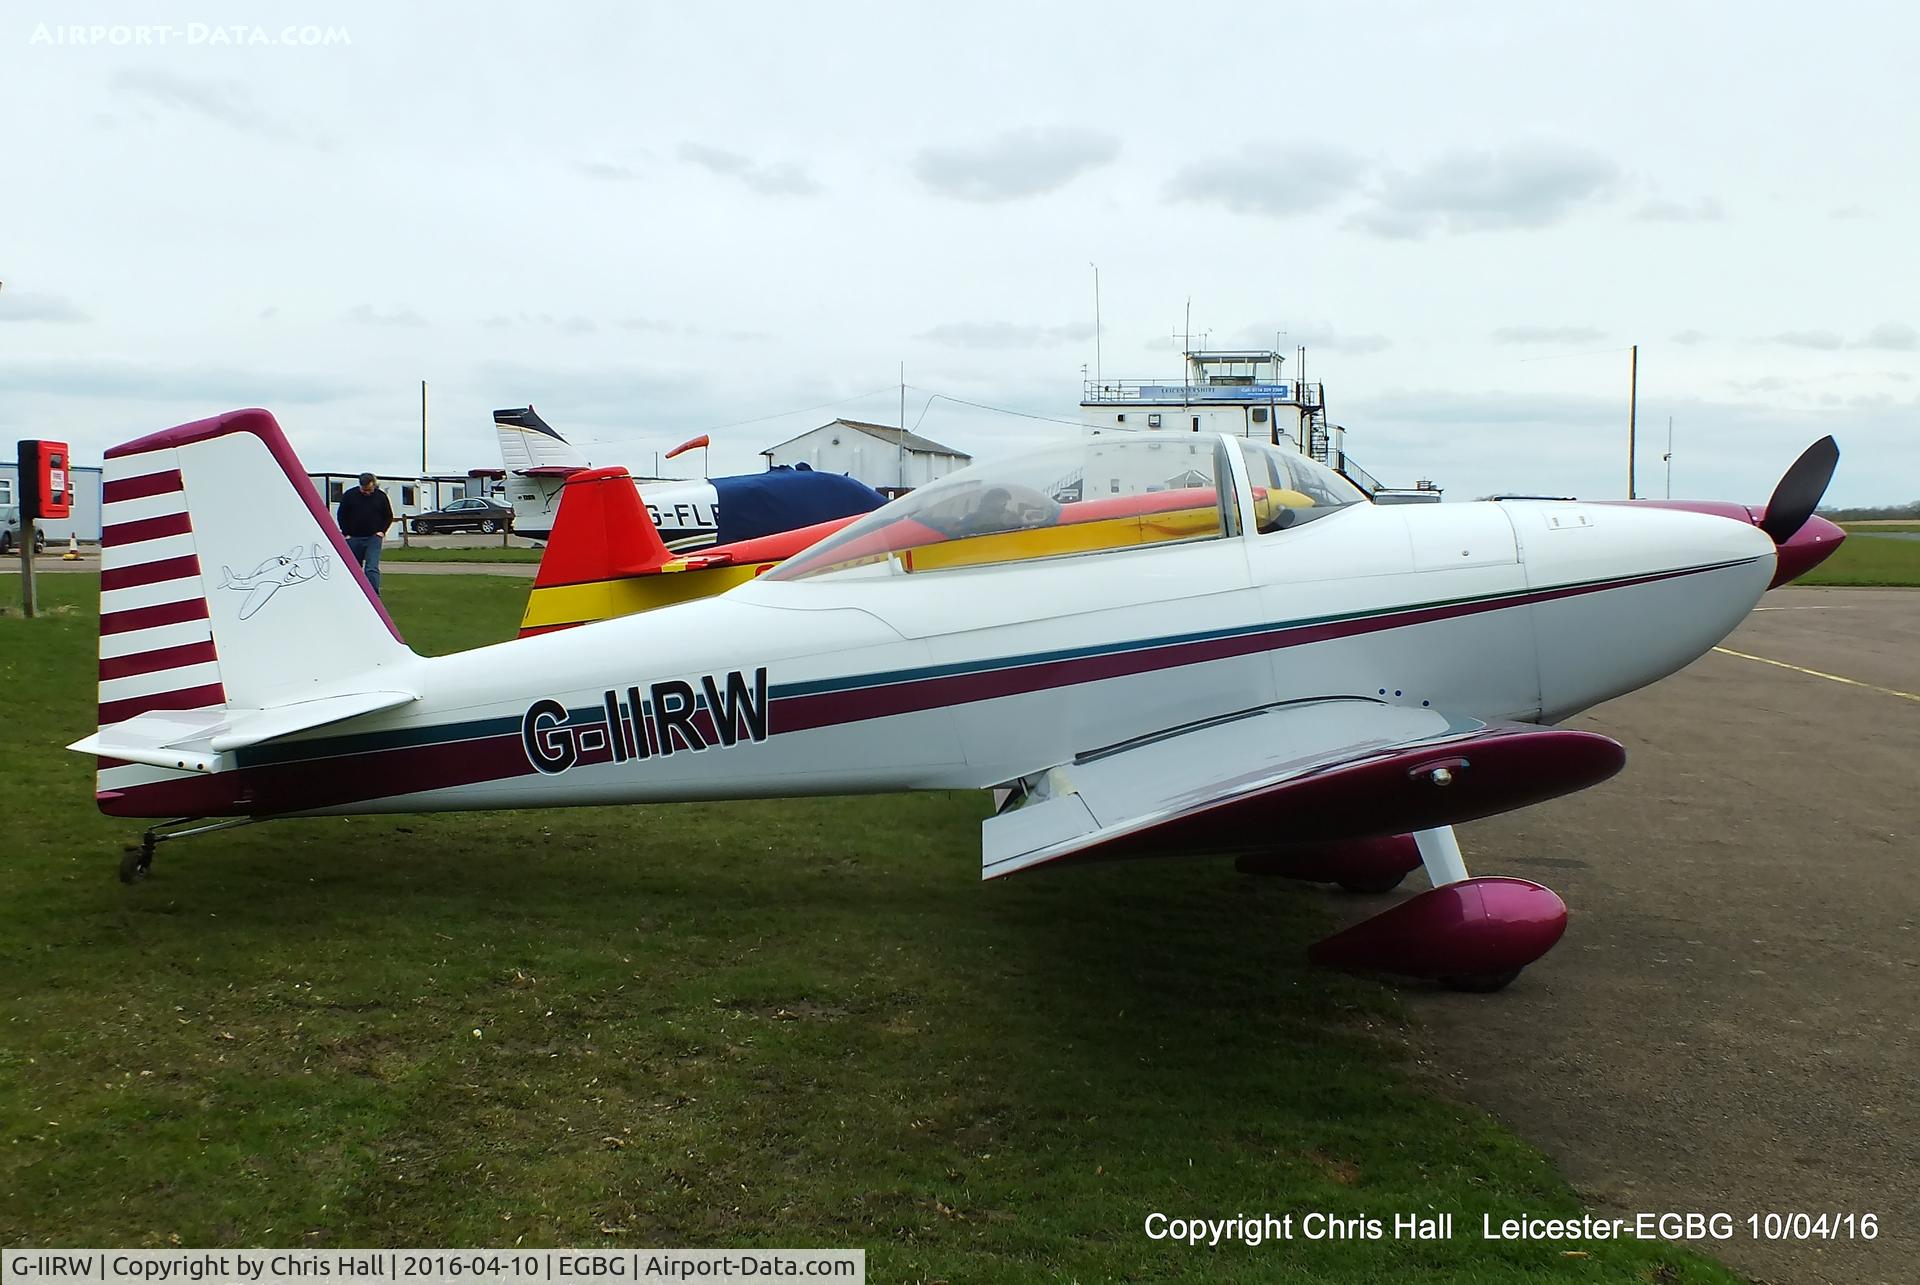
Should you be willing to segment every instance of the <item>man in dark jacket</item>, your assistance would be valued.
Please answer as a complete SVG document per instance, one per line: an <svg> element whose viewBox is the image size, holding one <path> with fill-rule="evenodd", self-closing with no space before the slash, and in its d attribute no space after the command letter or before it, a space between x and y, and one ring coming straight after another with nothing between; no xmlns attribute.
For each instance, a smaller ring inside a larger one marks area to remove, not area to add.
<svg viewBox="0 0 1920 1285"><path fill-rule="evenodd" d="M381 589L380 562L383 540L394 519L389 497L377 485L377 479L373 473L362 473L357 487L342 494L335 517L350 551L361 567L377 595Z"/></svg>

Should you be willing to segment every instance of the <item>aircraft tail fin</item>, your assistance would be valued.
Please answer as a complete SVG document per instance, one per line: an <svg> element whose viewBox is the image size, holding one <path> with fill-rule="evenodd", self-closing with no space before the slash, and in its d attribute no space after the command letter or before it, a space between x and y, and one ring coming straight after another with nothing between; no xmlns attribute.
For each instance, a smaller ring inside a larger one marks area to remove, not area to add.
<svg viewBox="0 0 1920 1285"><path fill-rule="evenodd" d="M591 466L589 458L544 421L531 405L526 407L498 409L493 414L504 467L510 472L550 468L581 469Z"/></svg>
<svg viewBox="0 0 1920 1285"><path fill-rule="evenodd" d="M561 486L568 477L591 466L588 457L545 422L532 407L497 409L493 416L506 479L507 498L515 510L515 532L533 540L548 540L555 521Z"/></svg>
<svg viewBox="0 0 1920 1285"><path fill-rule="evenodd" d="M632 612L635 607L615 603L622 596L616 582L657 572L672 559L627 469L616 466L582 471L567 479L523 620L522 636Z"/></svg>
<svg viewBox="0 0 1920 1285"><path fill-rule="evenodd" d="M398 679L418 658L405 646L272 416L264 410L242 410L149 435L107 451L104 472L98 734L75 747L111 758L116 745L139 747L143 735L122 725L200 711L191 721L222 723L273 710L277 736L312 720L284 712L290 707L349 708L372 692L407 687Z"/></svg>

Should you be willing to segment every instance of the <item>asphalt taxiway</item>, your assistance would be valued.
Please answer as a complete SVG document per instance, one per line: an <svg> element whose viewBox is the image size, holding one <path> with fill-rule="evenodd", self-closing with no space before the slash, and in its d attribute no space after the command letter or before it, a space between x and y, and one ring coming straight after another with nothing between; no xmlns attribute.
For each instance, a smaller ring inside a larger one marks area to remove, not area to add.
<svg viewBox="0 0 1920 1285"><path fill-rule="evenodd" d="M1571 910L1566 939L1506 992L1492 997L1414 991L1418 1040L1431 1069L1546 1151L1600 1210L1876 1214L1878 1239L1755 1241L1745 1236L1700 1248L1769 1282L1909 1282L1920 1278L1920 871L1920 589L1788 589L1774 592L1731 638L1679 674L1570 722L1621 740L1630 760L1618 778L1584 793L1461 829L1469 869L1534 879L1559 891Z"/></svg>

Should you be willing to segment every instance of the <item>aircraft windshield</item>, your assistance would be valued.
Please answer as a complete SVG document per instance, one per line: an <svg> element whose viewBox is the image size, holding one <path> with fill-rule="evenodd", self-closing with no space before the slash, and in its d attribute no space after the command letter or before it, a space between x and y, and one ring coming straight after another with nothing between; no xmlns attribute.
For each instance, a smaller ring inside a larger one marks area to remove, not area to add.
<svg viewBox="0 0 1920 1285"><path fill-rule="evenodd" d="M1262 533L1276 531L1336 512L1351 504L1367 502L1365 494L1333 470L1298 452L1244 439L1237 439L1248 469L1253 498L1253 525Z"/></svg>
<svg viewBox="0 0 1920 1285"><path fill-rule="evenodd" d="M1220 537L1238 532L1239 522L1222 440L1212 435L1157 434L1135 437L1103 436L1067 447L973 465L901 497L771 571L768 580L795 580L829 573L906 574L1082 554Z"/></svg>

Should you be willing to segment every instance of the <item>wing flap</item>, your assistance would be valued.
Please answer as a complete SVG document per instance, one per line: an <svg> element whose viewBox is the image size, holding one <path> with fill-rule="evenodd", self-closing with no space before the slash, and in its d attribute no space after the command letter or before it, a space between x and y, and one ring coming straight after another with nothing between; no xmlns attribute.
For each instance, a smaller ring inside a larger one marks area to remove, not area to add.
<svg viewBox="0 0 1920 1285"><path fill-rule="evenodd" d="M1620 745L1597 734L1461 718L1358 699L1342 698L1282 705L1165 733L1090 754L1025 780L1000 813L983 824L983 878L993 878L1055 861L1221 852L1375 837L1452 824L1520 807L1603 781L1625 764ZM1447 767L1445 786L1432 774Z"/></svg>
<svg viewBox="0 0 1920 1285"><path fill-rule="evenodd" d="M220 706L184 711L151 711L105 727L67 747L75 751L157 767L209 773L232 766L228 758L235 750L366 714L398 707L419 699L412 691L376 691L346 694L259 709Z"/></svg>

